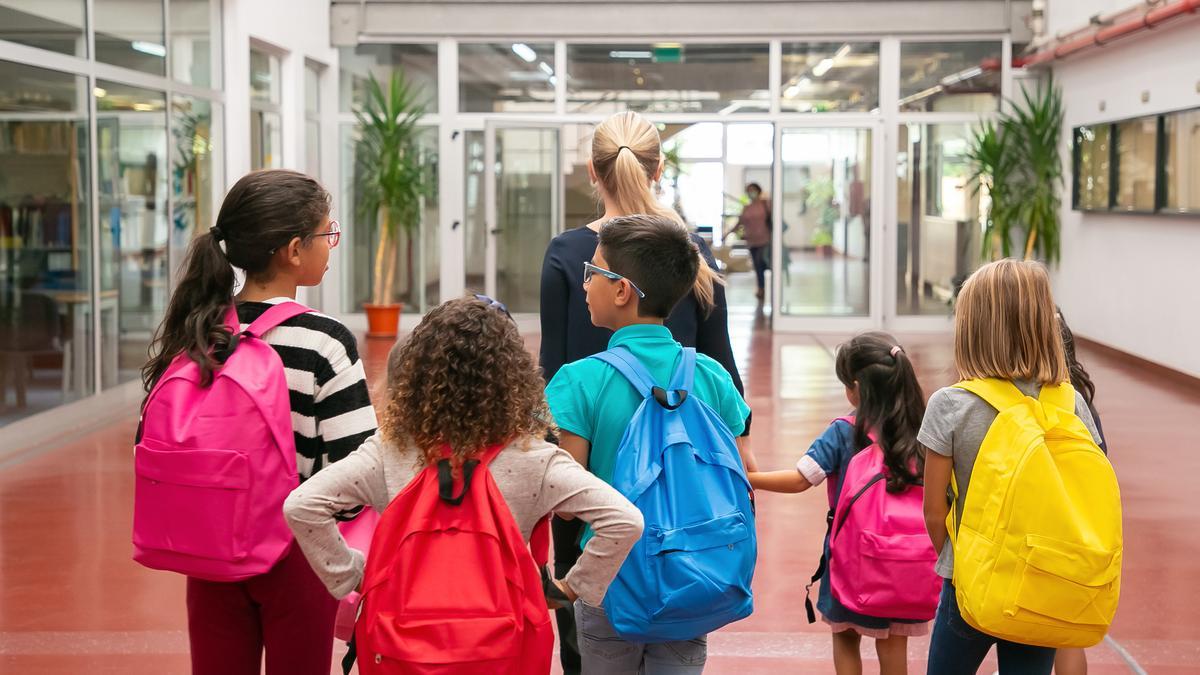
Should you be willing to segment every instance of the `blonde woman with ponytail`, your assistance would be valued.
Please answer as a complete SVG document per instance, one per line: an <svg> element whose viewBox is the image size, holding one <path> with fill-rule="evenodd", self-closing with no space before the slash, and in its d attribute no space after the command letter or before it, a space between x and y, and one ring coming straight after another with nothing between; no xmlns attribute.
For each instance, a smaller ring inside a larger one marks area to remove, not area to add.
<svg viewBox="0 0 1200 675"><path fill-rule="evenodd" d="M636 112L623 112L611 116L595 128L587 171L605 211L598 220L567 230L553 239L545 252L541 285L541 320L542 336L540 362L547 383L563 365L606 350L612 332L592 325L583 288L583 264L593 259L602 225L617 216L648 214L664 217L686 227L678 213L655 200L654 185L661 178L664 162L658 128ZM691 237L701 251L700 273L693 291L675 307L665 324L677 341L715 359L729 372L739 393L744 389L733 357L728 330L728 310L722 281L713 270L716 264L706 243L694 233ZM555 518L553 525L556 571L560 576L570 570L579 555L580 520L566 521ZM561 642L561 660L565 675L581 672L572 611L568 609L556 612ZM748 436L750 425L748 420L744 434Z"/></svg>

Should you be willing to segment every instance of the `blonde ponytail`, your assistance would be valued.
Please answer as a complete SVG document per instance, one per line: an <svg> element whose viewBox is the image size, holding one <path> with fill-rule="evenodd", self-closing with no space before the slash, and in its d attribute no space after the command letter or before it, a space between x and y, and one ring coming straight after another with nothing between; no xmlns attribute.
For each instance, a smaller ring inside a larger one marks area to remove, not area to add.
<svg viewBox="0 0 1200 675"><path fill-rule="evenodd" d="M645 214L664 217L686 228L684 220L675 210L659 203L655 197L651 185L663 162L660 136L655 126L636 112L624 112L613 115L597 126L593 134L592 147L592 165L603 193L622 215ZM693 291L705 314L711 312L714 306L715 284L724 284L724 280L707 264L707 260L697 251L701 263Z"/></svg>

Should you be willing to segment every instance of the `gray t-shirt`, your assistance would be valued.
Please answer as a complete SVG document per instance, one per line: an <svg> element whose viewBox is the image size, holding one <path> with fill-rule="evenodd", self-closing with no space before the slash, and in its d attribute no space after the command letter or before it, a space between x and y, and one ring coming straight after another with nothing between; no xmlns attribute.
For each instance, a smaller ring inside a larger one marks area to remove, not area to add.
<svg viewBox="0 0 1200 675"><path fill-rule="evenodd" d="M974 463L984 439L998 412L982 399L970 392L948 386L937 391L930 398L918 437L919 442L933 452L952 458L955 477L959 490L956 502L956 523L960 521ZM1076 392L1075 414L1081 419L1099 445L1101 438L1085 400ZM953 578L953 548L948 538L939 556L935 570L944 578ZM1014 381L1015 385L1026 395L1037 397L1041 388L1032 382Z"/></svg>

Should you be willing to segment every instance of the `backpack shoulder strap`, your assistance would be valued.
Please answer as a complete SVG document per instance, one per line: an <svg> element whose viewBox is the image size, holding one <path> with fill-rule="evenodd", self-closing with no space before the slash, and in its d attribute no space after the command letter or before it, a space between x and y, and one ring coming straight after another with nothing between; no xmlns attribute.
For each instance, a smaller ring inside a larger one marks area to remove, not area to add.
<svg viewBox="0 0 1200 675"><path fill-rule="evenodd" d="M686 347L682 349L680 361L672 378L670 386L671 391L682 391L691 392L693 386L696 367L697 353L696 349Z"/></svg>
<svg viewBox="0 0 1200 675"><path fill-rule="evenodd" d="M549 560L550 538L550 519L552 514L548 513L537 522L532 530L529 545L530 550L535 563L539 569L543 568L547 565Z"/></svg>
<svg viewBox="0 0 1200 675"><path fill-rule="evenodd" d="M287 301L273 305L250 324L246 331L250 335L260 338L269 330L296 316L309 312L311 309L295 301Z"/></svg>
<svg viewBox="0 0 1200 675"><path fill-rule="evenodd" d="M998 411L1003 411L1020 403L1026 396L1010 381L993 378L983 379L964 380L952 386L970 392L982 399Z"/></svg>
<svg viewBox="0 0 1200 675"><path fill-rule="evenodd" d="M1074 414L1076 406L1076 393L1070 382L1065 382L1055 385L1049 385L1043 386L1039 396L1039 401L1044 405L1050 405L1066 412Z"/></svg>
<svg viewBox="0 0 1200 675"><path fill-rule="evenodd" d="M626 347L617 347L594 355L590 357L607 363L623 375L643 398L651 397L653 389L657 386L649 373L637 358Z"/></svg>

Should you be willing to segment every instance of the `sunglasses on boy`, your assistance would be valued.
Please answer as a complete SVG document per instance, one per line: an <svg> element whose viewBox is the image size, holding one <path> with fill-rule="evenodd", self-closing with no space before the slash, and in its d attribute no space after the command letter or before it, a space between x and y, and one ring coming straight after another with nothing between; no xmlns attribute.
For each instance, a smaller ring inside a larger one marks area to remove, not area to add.
<svg viewBox="0 0 1200 675"><path fill-rule="evenodd" d="M585 284L590 282L593 274L598 274L614 281L619 281L623 280L627 282L639 298L646 298L645 293L640 290L632 281L622 275L597 266L589 262L585 261L584 266L583 280Z"/></svg>

